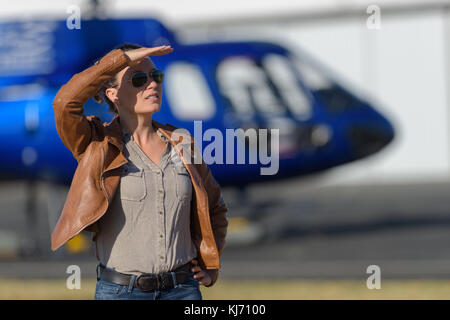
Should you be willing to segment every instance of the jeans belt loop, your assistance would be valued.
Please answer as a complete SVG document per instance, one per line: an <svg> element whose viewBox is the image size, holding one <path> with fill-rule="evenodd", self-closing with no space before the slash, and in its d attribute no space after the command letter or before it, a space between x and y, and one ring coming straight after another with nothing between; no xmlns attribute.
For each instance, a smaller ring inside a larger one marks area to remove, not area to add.
<svg viewBox="0 0 450 320"><path fill-rule="evenodd" d="M174 287L175 288L177 287L177 283L176 276L175 272L172 271L171 273Z"/></svg>
<svg viewBox="0 0 450 320"><path fill-rule="evenodd" d="M136 279L136 275L132 275L131 277L127 291L129 293L131 293L134 286L134 284Z"/></svg>

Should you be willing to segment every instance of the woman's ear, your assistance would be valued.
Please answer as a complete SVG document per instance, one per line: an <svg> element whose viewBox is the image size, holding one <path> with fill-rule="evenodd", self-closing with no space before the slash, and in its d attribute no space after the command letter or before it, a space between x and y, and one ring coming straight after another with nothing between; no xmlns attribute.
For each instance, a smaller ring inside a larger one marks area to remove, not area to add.
<svg viewBox="0 0 450 320"><path fill-rule="evenodd" d="M117 88L107 88L105 91L105 95L110 101L114 103L117 102L118 99L117 96L118 91Z"/></svg>

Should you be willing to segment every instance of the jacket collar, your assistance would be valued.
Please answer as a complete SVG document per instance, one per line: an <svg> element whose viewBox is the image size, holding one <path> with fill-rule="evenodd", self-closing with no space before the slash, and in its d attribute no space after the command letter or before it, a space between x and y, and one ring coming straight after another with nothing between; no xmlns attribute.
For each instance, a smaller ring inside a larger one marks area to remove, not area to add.
<svg viewBox="0 0 450 320"><path fill-rule="evenodd" d="M189 173L193 182L201 189L204 189L201 178L191 162L192 159L188 159L189 152L184 153L185 149L190 148L194 138L190 135L178 132L176 133L177 138L175 141L172 133L178 128L169 124L164 125L152 119L152 123L154 126L161 134L167 138L178 154L185 167ZM107 136L108 142L116 146L120 151L123 158L123 148L122 129L119 117L116 115L112 121L105 126L105 133ZM116 166L113 161L107 169ZM206 200L203 207L207 208L208 204Z"/></svg>

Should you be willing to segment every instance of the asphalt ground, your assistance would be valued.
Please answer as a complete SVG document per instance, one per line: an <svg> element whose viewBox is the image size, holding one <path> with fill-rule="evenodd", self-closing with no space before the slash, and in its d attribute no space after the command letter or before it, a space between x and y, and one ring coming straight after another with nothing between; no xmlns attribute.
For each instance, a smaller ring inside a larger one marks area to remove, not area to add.
<svg viewBox="0 0 450 320"><path fill-rule="evenodd" d="M315 186L299 179L293 180L250 187L246 193L236 190L224 189L224 197L230 208L230 230L227 246L224 251L221 275L224 279L366 279L369 275L366 269L372 265L379 266L383 279L450 279L450 183L428 183L401 185ZM68 265L78 265L85 277L95 277L96 261L92 246L83 254L69 254L62 249L53 254L50 250L49 233L52 223L47 216L48 194L54 195L50 201L56 203L58 195L66 193L64 189L37 184L36 211L35 219L26 219L27 197L26 186L23 182L0 183L0 278L65 278ZM24 256L23 247L31 243L38 243L39 255ZM235 218L244 216L248 219Z"/></svg>

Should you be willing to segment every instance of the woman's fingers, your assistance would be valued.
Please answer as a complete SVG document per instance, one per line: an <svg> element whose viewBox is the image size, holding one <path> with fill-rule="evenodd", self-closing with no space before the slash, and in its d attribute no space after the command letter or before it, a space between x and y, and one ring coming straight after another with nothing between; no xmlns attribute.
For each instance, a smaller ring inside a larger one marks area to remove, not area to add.
<svg viewBox="0 0 450 320"><path fill-rule="evenodd" d="M151 56L158 56L167 54L172 52L174 50L169 46L158 46L160 47L146 48L146 47L130 50L125 52L125 54L130 60L132 65L133 64L137 64L145 58Z"/></svg>
<svg viewBox="0 0 450 320"><path fill-rule="evenodd" d="M191 261L192 266L193 265L191 269L192 272L197 273L195 272L200 272L202 270L198 264L198 261L194 259L194 260Z"/></svg>
<svg viewBox="0 0 450 320"><path fill-rule="evenodd" d="M198 260L194 259L190 261L193 266L192 265L191 271L194 272L194 279L197 279L201 285L208 285L212 280L209 274L203 270L201 268L198 264Z"/></svg>
<svg viewBox="0 0 450 320"><path fill-rule="evenodd" d="M169 46L159 46L161 47L148 48L147 55L148 56L158 56L167 54L173 52L173 48L172 48Z"/></svg>
<svg viewBox="0 0 450 320"><path fill-rule="evenodd" d="M194 259L192 261L191 259L191 264L194 266L199 266L199 264L198 260Z"/></svg>
<svg viewBox="0 0 450 320"><path fill-rule="evenodd" d="M211 279L208 273L204 271L200 271L194 275L194 278L198 280L199 282L199 284L206 284L206 285L210 283L211 281Z"/></svg>
<svg viewBox="0 0 450 320"><path fill-rule="evenodd" d="M198 266L194 266L196 267L192 267L191 270L191 271L195 273L196 272L200 272L202 269Z"/></svg>

